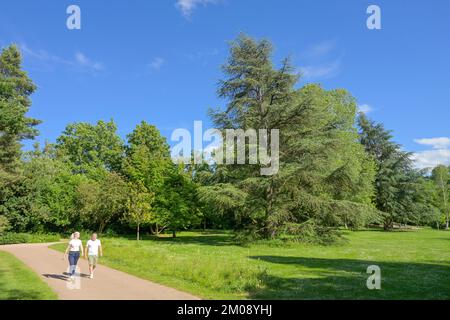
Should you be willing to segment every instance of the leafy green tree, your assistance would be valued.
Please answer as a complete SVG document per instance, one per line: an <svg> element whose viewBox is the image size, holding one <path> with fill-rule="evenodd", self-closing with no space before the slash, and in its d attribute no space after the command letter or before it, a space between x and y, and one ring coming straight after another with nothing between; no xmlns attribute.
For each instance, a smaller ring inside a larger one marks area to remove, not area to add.
<svg viewBox="0 0 450 320"><path fill-rule="evenodd" d="M128 144L126 148L126 157L124 161L123 168L124 173L132 182L141 183L150 191L158 195L159 191L164 183L165 175L172 165L169 147L164 137L162 137L159 131L156 127L145 122L141 122L132 133L128 135Z"/></svg>
<svg viewBox="0 0 450 320"><path fill-rule="evenodd" d="M428 225L434 227L439 227L440 219L440 213L438 208L436 205L436 201L438 198L438 193L432 180L429 175L426 169L422 171L410 172L409 177L411 187L408 191L410 200L405 208L405 212L401 216L403 223L407 223L419 226L423 226Z"/></svg>
<svg viewBox="0 0 450 320"><path fill-rule="evenodd" d="M132 133L127 136L128 143L126 147L126 156L123 163L123 173L132 184L141 185L150 193L154 195L154 199L152 205L154 212L151 228L152 232L158 234L168 227L168 220L167 211L165 206L169 203L166 198L171 194L167 189L165 184L174 166L170 157L170 150L165 138L160 133L156 127L143 121L136 127Z"/></svg>
<svg viewBox="0 0 450 320"><path fill-rule="evenodd" d="M197 197L197 187L189 175L184 172L179 168L174 167L169 171L162 190L164 197L159 198L159 205L155 209L155 221L159 226L163 226L171 230L174 238L176 237L176 232L198 224L201 220L201 214Z"/></svg>
<svg viewBox="0 0 450 320"><path fill-rule="evenodd" d="M82 219L85 225L102 233L108 225L112 222L121 220L126 212L126 206L129 195L129 189L127 184L121 176L116 173L105 171L103 178L96 180L91 179L80 184L77 190L77 207L80 213Z"/></svg>
<svg viewBox="0 0 450 320"><path fill-rule="evenodd" d="M35 227L40 225L47 230L54 231L65 231L79 218L76 208L76 194L78 186L83 182L87 180L85 176L72 174L70 166L66 163L61 161L46 153L38 154L35 151L30 158L24 163L24 174L30 198L30 213L34 218L34 223Z"/></svg>
<svg viewBox="0 0 450 320"><path fill-rule="evenodd" d="M122 161L124 154L124 145L122 140L117 134L117 127L114 121L112 120L108 122L99 121L94 125L87 123L76 123L68 125L62 134L57 140L56 149L58 158L63 159L72 165L74 172L82 174L105 170L117 172L120 172Z"/></svg>
<svg viewBox="0 0 450 320"><path fill-rule="evenodd" d="M449 228L449 216L450 206L449 202L450 180L450 172L449 168L443 165L440 165L433 169L432 174L432 178L436 186L438 193L439 206L441 209L445 217L445 227L447 231Z"/></svg>
<svg viewBox="0 0 450 320"><path fill-rule="evenodd" d="M154 200L154 195L147 190L143 185L138 183L139 184L130 184L129 188L130 190L129 197L127 203L127 211L125 215L125 220L131 225L136 227L136 231L137 241L141 240L140 239L140 227L144 224L152 222L153 220L152 204Z"/></svg>
<svg viewBox="0 0 450 320"><path fill-rule="evenodd" d="M0 235L4 233L4 232L9 230L10 226L8 219L4 216L0 216Z"/></svg>

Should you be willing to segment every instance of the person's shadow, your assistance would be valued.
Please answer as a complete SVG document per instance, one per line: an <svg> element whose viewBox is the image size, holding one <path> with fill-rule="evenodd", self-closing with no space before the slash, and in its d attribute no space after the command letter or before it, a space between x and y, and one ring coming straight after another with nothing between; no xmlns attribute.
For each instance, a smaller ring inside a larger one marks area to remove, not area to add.
<svg viewBox="0 0 450 320"><path fill-rule="evenodd" d="M66 281L70 278L69 277L65 272L64 274L43 274L44 277L51 279L55 279L59 280Z"/></svg>
<svg viewBox="0 0 450 320"><path fill-rule="evenodd" d="M43 276L49 279L55 279L63 281L67 281L70 277L70 273L65 272L62 274L43 274ZM89 278L89 275L81 273L80 272L80 277L85 278Z"/></svg>

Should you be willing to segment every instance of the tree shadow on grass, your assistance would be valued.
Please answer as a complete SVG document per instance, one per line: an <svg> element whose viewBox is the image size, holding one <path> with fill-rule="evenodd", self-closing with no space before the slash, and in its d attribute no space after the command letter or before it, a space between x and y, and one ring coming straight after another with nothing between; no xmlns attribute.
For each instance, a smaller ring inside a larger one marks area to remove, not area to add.
<svg viewBox="0 0 450 320"><path fill-rule="evenodd" d="M373 227L375 228L371 228L351 229L341 229L341 231L345 232L360 233L373 232L389 234L396 233L409 233L420 232L420 230L416 229L406 229L408 228L402 229L394 229L386 230L383 228L377 228Z"/></svg>
<svg viewBox="0 0 450 320"><path fill-rule="evenodd" d="M386 299L420 299L450 299L450 264L440 262L420 263L371 261L367 260L310 258L300 257L271 256L252 256L251 259L262 261L273 264L287 265L291 266L291 276L285 277L272 275L270 271L259 274L260 284L258 288L249 288L249 298L254 299ZM366 285L369 276L366 272L369 265L378 265L381 269L381 290L369 290Z"/></svg>
<svg viewBox="0 0 450 320"><path fill-rule="evenodd" d="M4 296L6 300L42 300L42 293L38 291L34 290L24 290L7 288L4 286L0 284L0 293L1 291L3 298Z"/></svg>
<svg viewBox="0 0 450 320"><path fill-rule="evenodd" d="M161 243L186 244L202 245L213 246L228 246L239 245L234 241L233 237L228 234L208 233L202 233L201 235L195 236L185 235L181 234L174 238L168 235L166 236L150 236L146 235L141 238L141 241L152 241ZM136 240L136 237L131 236L127 236L126 239L131 240Z"/></svg>

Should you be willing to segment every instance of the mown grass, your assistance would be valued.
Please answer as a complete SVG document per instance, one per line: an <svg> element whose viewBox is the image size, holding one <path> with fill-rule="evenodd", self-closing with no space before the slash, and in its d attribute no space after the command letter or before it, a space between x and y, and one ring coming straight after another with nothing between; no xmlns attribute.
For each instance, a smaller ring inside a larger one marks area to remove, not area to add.
<svg viewBox="0 0 450 320"><path fill-rule="evenodd" d="M101 263L134 275L180 289L208 299L450 299L450 232L425 229L418 231L391 232L373 231L345 232L347 242L341 245L321 246L275 241L266 241L244 246L235 245L229 233L206 233L182 232L177 239L150 237L138 243L131 238L101 238L104 248L104 256ZM382 284L381 290L368 290L366 286L368 276L366 272L369 265L377 265L381 268ZM65 244L57 244L54 248L64 251Z"/></svg>
<svg viewBox="0 0 450 320"><path fill-rule="evenodd" d="M58 299L56 295L32 270L27 267L19 260L12 255L8 253L0 251L0 300L53 300Z"/></svg>

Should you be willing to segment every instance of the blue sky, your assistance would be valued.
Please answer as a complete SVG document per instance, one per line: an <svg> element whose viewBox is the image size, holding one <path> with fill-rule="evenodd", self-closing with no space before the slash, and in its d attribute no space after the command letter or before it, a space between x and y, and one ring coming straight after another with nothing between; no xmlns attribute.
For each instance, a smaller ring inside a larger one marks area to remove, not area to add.
<svg viewBox="0 0 450 320"><path fill-rule="evenodd" d="M216 98L217 83L222 77L220 67L227 58L227 43L243 32L258 38L267 38L275 44L275 62L290 54L294 64L305 74L300 84L317 81L327 88L344 88L350 91L371 117L394 131L395 139L408 150L416 152L420 167L442 162L450 164L450 18L450 0L424 1L305 0L111 0L17 0L0 2L0 47L15 42L21 47L24 55L24 66L40 89L33 96L31 115L42 120L40 141L54 141L68 123L113 118L118 124L120 134L124 137L142 120L156 124L167 138L175 128L192 128L194 119L209 123L206 113L208 107L224 106L224 102ZM82 30L68 30L66 26L66 8L73 3L81 8ZM367 7L375 3L381 8L382 30L370 30L366 27Z"/></svg>

